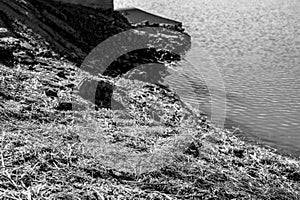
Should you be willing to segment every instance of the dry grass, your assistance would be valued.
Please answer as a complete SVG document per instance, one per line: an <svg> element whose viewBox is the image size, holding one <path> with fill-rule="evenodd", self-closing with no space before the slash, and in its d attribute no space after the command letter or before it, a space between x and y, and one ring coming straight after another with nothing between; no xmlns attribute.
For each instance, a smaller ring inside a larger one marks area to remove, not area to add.
<svg viewBox="0 0 300 200"><path fill-rule="evenodd" d="M18 120L1 124L1 196L10 199L87 199L106 198L115 199L119 197L125 199L156 199L192 199L196 198L207 199L299 199L299 161L278 155L260 147L246 144L227 132L216 132L212 130L206 134L189 128L174 128L168 129L162 126L152 127L147 126L141 127L119 121L108 120L104 117L93 122L88 122L83 126L79 123L64 125L52 123L42 123L35 121L24 121ZM111 122L118 122L116 126L112 128ZM104 110L103 116L109 117Z"/></svg>
<svg viewBox="0 0 300 200"><path fill-rule="evenodd" d="M299 160L279 155L265 148L243 142L232 133L225 130L217 131L191 114L185 107L180 104L172 94L165 91L165 96L161 94L161 89L153 85L130 85L131 90L123 96L125 105L130 109L122 111L104 109L97 111L91 110L92 104L76 95L68 85L77 83L86 78L95 79L76 69L73 63L53 57L47 58L35 55L38 63L31 65L22 63L22 57L18 60L14 60L14 68L0 64L0 162L1 166L0 179L0 199L197 199L300 199L300 164ZM14 51L31 50L29 45L24 45L25 40L21 38L15 45L0 39L0 44L6 47L13 46ZM85 111L63 111L56 109L62 102L80 105ZM19 28L28 39L27 43L35 42L44 44L36 35L30 34L26 28ZM160 123L151 119L151 109L165 111L159 114L163 116ZM65 79L57 75L62 71L67 74ZM48 49L47 45L42 44L40 48ZM148 88L156 88L157 94ZM144 102L143 106L150 109L142 109L141 102ZM139 98L145 94L148 98Z"/></svg>

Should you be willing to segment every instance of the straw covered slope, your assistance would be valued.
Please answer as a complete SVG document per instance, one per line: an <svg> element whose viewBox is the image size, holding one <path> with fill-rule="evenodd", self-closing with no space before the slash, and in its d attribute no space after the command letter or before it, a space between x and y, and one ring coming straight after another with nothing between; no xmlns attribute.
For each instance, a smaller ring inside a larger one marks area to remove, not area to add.
<svg viewBox="0 0 300 200"><path fill-rule="evenodd" d="M66 51L72 61L79 59L96 43L86 35L93 29L78 20L71 22L69 16L76 16L70 10L66 11L45 1L36 0L8 1L0 0L0 7L0 177L0 199L300 199L300 164L298 160L278 155L272 151L242 141L231 132L215 130L206 120L205 116L193 114L172 91L157 85L118 77L113 78L90 74L79 69L74 62L62 57L62 52ZM114 101L122 102L123 108L114 110L99 108L97 112L91 102L79 96L77 88L83 80L100 81L116 86L113 96ZM112 34L131 27L116 13L111 26L107 25L109 17L98 11L99 24L109 31L103 31L101 35L95 35L100 41ZM77 13L79 19L85 19L91 13L96 14L94 10L87 9L84 13ZM75 28L77 33L72 36L79 40L75 42L65 34L71 33ZM62 22L58 23L61 27L54 27L52 23L59 15ZM73 104L82 110L72 111ZM37 6L48 7L45 11Z"/></svg>

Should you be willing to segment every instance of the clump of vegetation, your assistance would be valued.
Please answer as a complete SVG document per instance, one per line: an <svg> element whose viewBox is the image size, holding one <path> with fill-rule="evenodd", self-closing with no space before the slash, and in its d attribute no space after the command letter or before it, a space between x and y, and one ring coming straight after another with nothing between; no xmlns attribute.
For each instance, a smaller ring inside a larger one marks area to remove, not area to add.
<svg viewBox="0 0 300 200"><path fill-rule="evenodd" d="M188 108L183 105L173 92L153 84L148 84L123 78L110 79L106 77L93 76L77 68L75 64L59 56L41 36L32 31L21 22L16 20L9 25L10 36L0 38L0 49L12 53L12 58L0 63L0 195L1 199L271 199L300 199L300 160L280 155L272 150L243 142L231 132L224 130L216 130L203 118L196 117ZM99 109L95 111L93 104L76 93L76 88L82 80L102 81L117 85L113 98L125 105L123 109ZM75 104L79 109L72 109Z"/></svg>

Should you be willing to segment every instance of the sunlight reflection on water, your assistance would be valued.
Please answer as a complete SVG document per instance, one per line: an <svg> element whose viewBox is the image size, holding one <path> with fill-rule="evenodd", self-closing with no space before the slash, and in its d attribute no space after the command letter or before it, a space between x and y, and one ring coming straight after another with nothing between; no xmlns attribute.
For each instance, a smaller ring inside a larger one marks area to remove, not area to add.
<svg viewBox="0 0 300 200"><path fill-rule="evenodd" d="M218 0L191 0L187 2L182 0L162 0L159 4L153 0L144 1L134 0L115 0L116 7L136 6L156 14L162 15L183 22L187 30L203 47L209 51L214 58L224 78L228 100L228 109L227 118L234 124L241 127L251 136L283 151L300 155L300 66L300 2L295 0L286 1L272 0L265 1L251 0L247 1L229 0L222 1ZM204 108L209 108L209 98L202 95L200 99ZM178 82L179 89L184 76L184 72L181 79L172 80ZM200 80L189 77L196 83Z"/></svg>

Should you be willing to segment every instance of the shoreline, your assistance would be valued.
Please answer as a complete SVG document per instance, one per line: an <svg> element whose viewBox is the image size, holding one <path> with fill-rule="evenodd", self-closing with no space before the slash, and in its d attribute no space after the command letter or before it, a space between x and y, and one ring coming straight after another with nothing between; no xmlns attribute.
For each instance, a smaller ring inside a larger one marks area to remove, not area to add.
<svg viewBox="0 0 300 200"><path fill-rule="evenodd" d="M274 142L270 144L269 140L263 140L258 137L260 136L256 136L250 133L247 133L245 129L242 130L240 129L237 131L240 132L239 138L240 136L245 142L249 142L252 144L267 148L276 150L277 153L284 156L287 156L299 159L300 157L300 153L292 150L290 149L283 149L283 147L280 149L278 145ZM133 27L160 27L164 27L172 29L177 31L181 31L189 36L191 36L186 32L184 32L184 29L180 30L177 30L176 26L172 25L177 23L179 23L179 22L166 18L161 18L164 20L169 20L171 24L165 25L158 23L153 22L145 21L139 23L135 23L131 22L131 25L133 25ZM160 17L155 15L151 13L145 12L143 18L142 14L135 16L134 15L135 10L138 10L142 12L143 10L134 7L131 7L127 8L120 8L116 10L122 13L125 13L125 17L128 19L130 18L133 21L141 21L139 18L143 19L147 17L144 16L151 15L160 18ZM232 123L234 122L230 122L231 126L228 130L234 131L237 130L233 127L237 125ZM134 13L130 14L129 14L125 12L130 11ZM182 23L180 21L180 28L181 26L182 28Z"/></svg>
<svg viewBox="0 0 300 200"><path fill-rule="evenodd" d="M158 3L151 1L141 2L137 0L127 0L121 1L115 0L116 8L120 7L133 6L183 22L187 31L198 40L203 47L212 53L224 75L228 91L232 91L234 96L240 94L244 102L231 102L237 106L232 106L229 111L232 118L241 123L245 124L252 129L253 135L268 142L272 140L281 148L299 152L299 139L298 135L299 125L298 121L299 115L297 103L298 93L289 86L299 87L295 84L299 73L297 61L299 56L295 51L286 51L298 47L297 38L287 36L294 36L293 30L297 30L299 26L298 14L294 12L294 6L299 7L299 1L284 2L268 1L264 6L256 0L246 2L234 1L224 1L221 6L217 1L200 1L192 0L183 5L179 1L165 0ZM264 43L269 47L264 49ZM296 61L291 64L288 60ZM281 13L280 17L275 13ZM272 35L272 39L268 36Z"/></svg>

